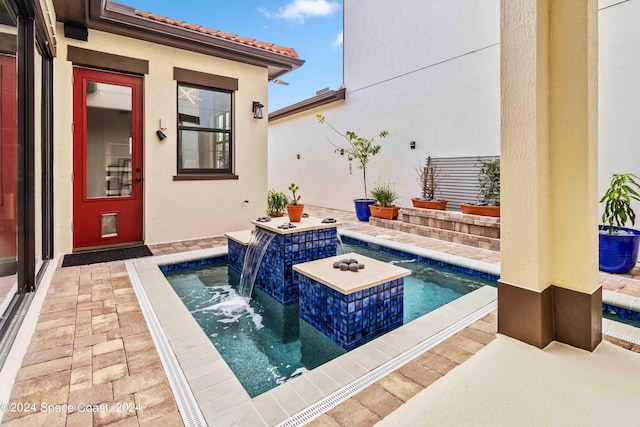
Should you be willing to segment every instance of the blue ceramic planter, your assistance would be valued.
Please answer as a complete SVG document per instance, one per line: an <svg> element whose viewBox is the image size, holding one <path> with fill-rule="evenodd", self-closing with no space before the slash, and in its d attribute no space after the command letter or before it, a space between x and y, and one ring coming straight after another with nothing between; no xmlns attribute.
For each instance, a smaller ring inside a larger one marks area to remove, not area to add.
<svg viewBox="0 0 640 427"><path fill-rule="evenodd" d="M638 252L640 240L640 231L628 228L621 228L618 230L623 230L630 234L626 235L618 235L599 232L599 270L612 273L625 273L631 270L635 266L638 256ZM605 230L606 226L599 226L599 230Z"/></svg>
<svg viewBox="0 0 640 427"><path fill-rule="evenodd" d="M369 205L375 204L375 199L356 199L354 200L356 215L359 221L369 221L370 214Z"/></svg>

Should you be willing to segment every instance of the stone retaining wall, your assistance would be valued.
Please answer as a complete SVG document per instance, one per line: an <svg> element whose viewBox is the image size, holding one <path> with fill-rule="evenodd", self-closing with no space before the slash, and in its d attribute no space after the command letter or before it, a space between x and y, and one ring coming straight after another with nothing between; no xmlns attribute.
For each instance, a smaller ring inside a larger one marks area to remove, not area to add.
<svg viewBox="0 0 640 427"><path fill-rule="evenodd" d="M370 224L376 226L397 230L423 236L495 251L500 251L500 218L463 214L459 212L439 211L427 209L403 207L401 211L401 220L386 220L370 217Z"/></svg>

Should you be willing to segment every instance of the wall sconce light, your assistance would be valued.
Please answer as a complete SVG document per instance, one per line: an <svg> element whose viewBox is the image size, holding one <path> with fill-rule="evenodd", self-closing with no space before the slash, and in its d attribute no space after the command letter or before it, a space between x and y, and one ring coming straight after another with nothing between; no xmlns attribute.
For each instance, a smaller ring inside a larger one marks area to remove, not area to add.
<svg viewBox="0 0 640 427"><path fill-rule="evenodd" d="M263 111L264 105L259 102L253 101L252 106L252 111L255 119L262 119L263 117Z"/></svg>
<svg viewBox="0 0 640 427"><path fill-rule="evenodd" d="M410 143L410 147L411 149L415 149L416 147L416 143L415 141L411 141Z"/></svg>

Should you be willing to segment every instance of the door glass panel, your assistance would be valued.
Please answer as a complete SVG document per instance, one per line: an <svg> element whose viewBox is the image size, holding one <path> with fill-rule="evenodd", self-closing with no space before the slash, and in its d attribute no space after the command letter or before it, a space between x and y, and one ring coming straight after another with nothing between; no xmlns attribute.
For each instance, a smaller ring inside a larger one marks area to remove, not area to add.
<svg viewBox="0 0 640 427"><path fill-rule="evenodd" d="M86 190L88 198L131 196L132 134L132 89L128 87L88 81L86 85L86 107L87 111L86 136Z"/></svg>

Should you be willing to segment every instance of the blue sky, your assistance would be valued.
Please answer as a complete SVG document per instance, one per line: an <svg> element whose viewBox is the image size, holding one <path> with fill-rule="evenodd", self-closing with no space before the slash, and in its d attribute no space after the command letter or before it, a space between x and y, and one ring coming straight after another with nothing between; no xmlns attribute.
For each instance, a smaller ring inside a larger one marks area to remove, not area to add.
<svg viewBox="0 0 640 427"><path fill-rule="evenodd" d="M306 63L299 69L280 77L291 85L286 86L269 83L269 111L273 111L311 97L315 95L316 91L326 87L336 89L343 83L342 74L342 0L278 0L272 1L252 0L115 0L118 2L145 11L202 26L287 47L293 47Z"/></svg>

